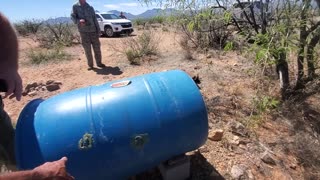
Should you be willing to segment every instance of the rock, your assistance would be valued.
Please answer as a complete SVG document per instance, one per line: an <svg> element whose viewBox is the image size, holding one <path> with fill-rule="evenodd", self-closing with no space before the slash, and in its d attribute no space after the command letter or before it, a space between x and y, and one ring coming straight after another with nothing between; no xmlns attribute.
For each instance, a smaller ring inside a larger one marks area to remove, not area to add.
<svg viewBox="0 0 320 180"><path fill-rule="evenodd" d="M212 58L212 54L208 54L207 57L208 58Z"/></svg>
<svg viewBox="0 0 320 180"><path fill-rule="evenodd" d="M210 151L207 146L202 146L204 147L199 148L200 153L206 153L210 152Z"/></svg>
<svg viewBox="0 0 320 180"><path fill-rule="evenodd" d="M233 66L238 66L238 64L236 63L234 63Z"/></svg>
<svg viewBox="0 0 320 180"><path fill-rule="evenodd" d="M231 129L232 133L242 137L248 137L249 135L248 131L244 125L238 122L235 122L235 121L231 123Z"/></svg>
<svg viewBox="0 0 320 180"><path fill-rule="evenodd" d="M240 139L239 144L246 145L252 142L249 141L251 140L246 139L248 140L244 139Z"/></svg>
<svg viewBox="0 0 320 180"><path fill-rule="evenodd" d="M208 126L210 130L211 129L212 129L214 125L212 122L209 122Z"/></svg>
<svg viewBox="0 0 320 180"><path fill-rule="evenodd" d="M29 84L26 85L25 90L29 90L29 92L31 88L36 88L38 85L38 83L36 82Z"/></svg>
<svg viewBox="0 0 320 180"><path fill-rule="evenodd" d="M46 85L50 85L51 84L55 82L52 80L48 80L46 83Z"/></svg>
<svg viewBox="0 0 320 180"><path fill-rule="evenodd" d="M248 179L250 180L254 180L255 179L253 174L251 170L249 170L247 171Z"/></svg>
<svg viewBox="0 0 320 180"><path fill-rule="evenodd" d="M37 92L36 91L32 91L28 93L29 96L33 96L37 95Z"/></svg>
<svg viewBox="0 0 320 180"><path fill-rule="evenodd" d="M200 75L194 75L196 76L192 76L192 78L197 85L200 84L201 84L201 80L199 76Z"/></svg>
<svg viewBox="0 0 320 180"><path fill-rule="evenodd" d="M46 87L48 91L53 92L51 91L55 91L61 88L60 87L58 84L49 84L51 85L47 85Z"/></svg>
<svg viewBox="0 0 320 180"><path fill-rule="evenodd" d="M297 165L295 164L291 164L290 167L291 169L296 170Z"/></svg>
<svg viewBox="0 0 320 180"><path fill-rule="evenodd" d="M60 81L54 81L54 84L62 85L62 82Z"/></svg>
<svg viewBox="0 0 320 180"><path fill-rule="evenodd" d="M232 179L237 179L235 180L244 179L248 179L246 171L246 168L242 165L234 165L231 169L230 176L231 174Z"/></svg>
<svg viewBox="0 0 320 180"><path fill-rule="evenodd" d="M225 132L221 129L217 129L219 130L214 130L210 132L208 138L213 141L221 141L224 133Z"/></svg>
<svg viewBox="0 0 320 180"><path fill-rule="evenodd" d="M246 145L240 144L239 147L244 150L248 149L247 148Z"/></svg>
<svg viewBox="0 0 320 180"><path fill-rule="evenodd" d="M29 92L25 91L23 91L22 94L22 96L24 96L28 95Z"/></svg>
<svg viewBox="0 0 320 180"><path fill-rule="evenodd" d="M266 152L261 156L261 160L265 163L271 165L276 165L276 163L274 159L272 158L268 152Z"/></svg>
<svg viewBox="0 0 320 180"><path fill-rule="evenodd" d="M230 140L230 144L237 145L241 144L240 143L240 138L237 136L232 136L234 137Z"/></svg>

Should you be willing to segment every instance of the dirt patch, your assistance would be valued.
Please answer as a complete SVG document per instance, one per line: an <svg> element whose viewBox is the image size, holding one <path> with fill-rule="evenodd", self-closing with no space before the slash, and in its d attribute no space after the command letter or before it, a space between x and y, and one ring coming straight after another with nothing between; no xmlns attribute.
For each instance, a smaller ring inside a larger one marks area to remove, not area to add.
<svg viewBox="0 0 320 180"><path fill-rule="evenodd" d="M32 96L24 96L20 103L13 100L5 99L5 108L15 123L23 107L31 100L37 98L45 99L64 92L83 87L105 83L109 81L155 72L174 69L181 69L193 75L204 97L208 109L210 132L219 129L223 130L223 137L216 141L208 140L206 144L198 150L191 153L192 170L190 179L234 179L236 175L249 179L253 177L257 179L303 179L305 170L299 155L293 147L297 147L296 136L292 136L292 130L304 127L290 121L290 116L283 115L269 116L261 127L254 130L248 129L246 135L234 133L233 124L251 116L252 110L252 101L256 91L254 84L255 80L250 77L250 70L254 67L251 60L245 58L234 52L222 54L213 52L209 55L199 52L192 55L194 60L185 59L184 51L179 44L179 34L174 32L164 32L158 29L156 33L162 38L159 48L160 52L157 60L146 62L139 66L131 66L125 56L113 50L112 46L122 43L125 37L113 38L100 38L102 46L103 63L108 67L104 68L96 68L92 71L87 71L86 59L82 47L78 46L66 49L66 51L72 54L70 61L66 61L35 66L28 66L22 63L27 61L25 54L32 47L37 47L37 43L30 39L20 38L20 72L25 87L31 83L51 80L61 82L60 88L55 91L40 91ZM307 100L310 108L297 110L296 113L303 112L300 117L304 117L315 126L309 131L319 133L319 103L319 95L313 95ZM157 171L153 170L146 174L137 176L139 180L148 177L148 179L158 179ZM271 165L264 162L261 157L266 151L275 163ZM318 156L308 156L303 159L318 158ZM317 169L311 173L320 173ZM300 153L308 155L305 151ZM136 30L137 34L142 33Z"/></svg>

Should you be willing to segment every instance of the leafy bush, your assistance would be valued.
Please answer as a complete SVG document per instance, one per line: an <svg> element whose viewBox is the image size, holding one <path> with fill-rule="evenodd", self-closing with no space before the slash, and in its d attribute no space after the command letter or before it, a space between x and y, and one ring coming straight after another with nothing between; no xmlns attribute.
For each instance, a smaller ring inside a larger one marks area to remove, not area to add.
<svg viewBox="0 0 320 180"><path fill-rule="evenodd" d="M133 22L136 26L140 26L140 25L144 26L146 24L147 20L148 19L137 18L139 19L135 19Z"/></svg>
<svg viewBox="0 0 320 180"><path fill-rule="evenodd" d="M125 46L120 49L125 49L124 50L120 50L124 53L131 64L139 65L143 59L145 57L149 56L156 55L158 51L158 46L159 42L153 34L153 33L149 31L146 31L136 38L131 38L124 40L126 41L121 44Z"/></svg>
<svg viewBox="0 0 320 180"><path fill-rule="evenodd" d="M125 51L126 56L129 62L134 65L138 65L140 64L140 60L139 62L140 55L139 52L135 51L131 50L133 49L129 49Z"/></svg>
<svg viewBox="0 0 320 180"><path fill-rule="evenodd" d="M30 34L36 34L39 30L43 24L44 23L40 20L36 20L34 19L32 20L25 20L21 22L14 24L14 26L19 35L24 36L26 36Z"/></svg>
<svg viewBox="0 0 320 180"><path fill-rule="evenodd" d="M260 114L271 110L276 108L280 105L280 101L272 97L268 96L261 96L263 97L258 97L254 99L253 103L254 103L256 113Z"/></svg>
<svg viewBox="0 0 320 180"><path fill-rule="evenodd" d="M37 65L50 62L57 61L61 61L69 59L70 55L64 52L61 48L57 47L56 48L52 50L44 49L39 50L31 49L27 56L29 58L29 62L34 65Z"/></svg>
<svg viewBox="0 0 320 180"><path fill-rule="evenodd" d="M156 17L148 18L140 18L136 19L133 21L136 26L141 26L139 25L145 26L147 24L164 24L162 23L166 22L166 17L162 16L154 16Z"/></svg>
<svg viewBox="0 0 320 180"><path fill-rule="evenodd" d="M179 24L180 24L183 34L187 35L188 39L192 41L195 46L199 48L209 48L220 49L218 50L224 49L226 45L230 45L228 47L231 45L226 43L232 43L232 33L233 31L230 27L230 15L225 15L229 13L218 15L212 13L210 9L206 9L192 15L183 15L177 19Z"/></svg>
<svg viewBox="0 0 320 180"><path fill-rule="evenodd" d="M45 24L44 28L38 33L38 41L40 42L40 46L46 48L51 48L57 46L71 46L74 44L79 44L80 42L80 36L78 32L77 27L73 24L59 23L55 23L57 24Z"/></svg>

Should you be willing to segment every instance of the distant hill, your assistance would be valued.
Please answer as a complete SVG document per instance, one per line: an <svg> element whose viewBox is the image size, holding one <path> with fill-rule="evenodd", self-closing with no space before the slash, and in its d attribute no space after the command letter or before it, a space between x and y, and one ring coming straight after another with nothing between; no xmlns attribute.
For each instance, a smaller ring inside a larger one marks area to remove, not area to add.
<svg viewBox="0 0 320 180"><path fill-rule="evenodd" d="M155 8L151 10L148 10L145 12L136 16L135 18L141 18L145 19L150 18L157 16L167 16L175 14L179 11L176 10L171 8L165 9Z"/></svg>
<svg viewBox="0 0 320 180"><path fill-rule="evenodd" d="M152 18L156 16L167 16L169 15L176 14L178 11L174 9L170 8L166 9L154 8L155 9L148 10L138 15L134 15L130 13L126 12L124 12L124 14L127 18L131 20L138 19L138 18L145 19ZM45 23L53 24L60 23L72 23L72 21L70 17L59 17L57 18L51 18L45 21ZM109 12L118 15L120 15L120 11L116 10L110 10L112 11L107 11Z"/></svg>
<svg viewBox="0 0 320 180"><path fill-rule="evenodd" d="M45 21L45 23L51 24L64 23L73 23L70 17L60 17L56 18L51 18Z"/></svg>

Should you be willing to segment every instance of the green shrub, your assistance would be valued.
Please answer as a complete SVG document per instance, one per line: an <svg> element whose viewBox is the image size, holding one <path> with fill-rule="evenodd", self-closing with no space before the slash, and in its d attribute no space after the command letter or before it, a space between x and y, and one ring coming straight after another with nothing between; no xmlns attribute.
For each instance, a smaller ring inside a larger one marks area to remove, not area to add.
<svg viewBox="0 0 320 180"><path fill-rule="evenodd" d="M121 48L124 49L124 53L131 64L139 65L143 59L145 57L153 55L157 55L158 51L158 46L159 42L155 37L152 32L148 31L146 31L136 38L131 38L127 39L122 43L125 47Z"/></svg>
<svg viewBox="0 0 320 180"><path fill-rule="evenodd" d="M280 105L280 101L272 97L268 96L261 96L263 97L258 97L253 100L253 102L255 109L256 113L260 114L271 110L276 108Z"/></svg>
<svg viewBox="0 0 320 180"><path fill-rule="evenodd" d="M41 29L38 34L38 41L40 42L40 46L46 48L53 48L56 46L67 46L67 47L71 46L75 44L79 44L81 42L80 40L80 36L78 32L77 27L73 24L58 23L56 24L45 24L44 28Z"/></svg>
<svg viewBox="0 0 320 180"><path fill-rule="evenodd" d="M67 60L70 58L70 55L65 52L59 48L55 48L54 50L44 49L39 50L31 49L27 56L29 58L29 62L34 65L45 64L43 63L53 62L57 62Z"/></svg>
<svg viewBox="0 0 320 180"><path fill-rule="evenodd" d="M129 62L134 65L140 65L140 59L139 61L140 56L139 52L135 51L131 49L129 49L125 51L126 56Z"/></svg>
<svg viewBox="0 0 320 180"><path fill-rule="evenodd" d="M30 34L36 34L39 30L41 27L43 23L42 21L33 19L34 20L25 20L21 22L14 24L14 26L19 35L24 36L26 36Z"/></svg>

